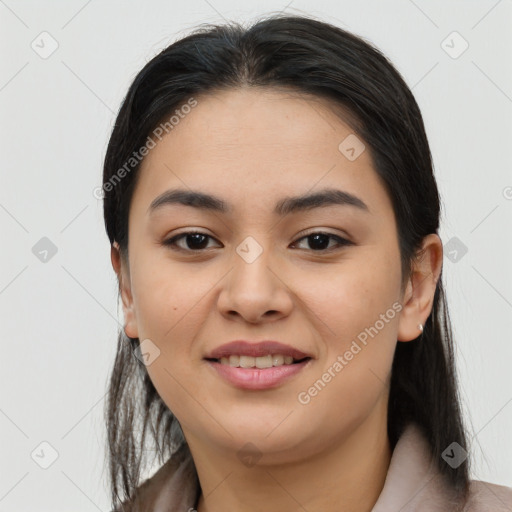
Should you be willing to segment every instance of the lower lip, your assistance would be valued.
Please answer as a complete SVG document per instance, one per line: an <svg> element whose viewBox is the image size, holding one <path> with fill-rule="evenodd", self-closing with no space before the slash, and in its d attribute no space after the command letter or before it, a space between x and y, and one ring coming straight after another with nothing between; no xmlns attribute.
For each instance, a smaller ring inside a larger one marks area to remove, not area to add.
<svg viewBox="0 0 512 512"><path fill-rule="evenodd" d="M308 359L298 363L261 369L257 368L246 368L234 367L214 361L207 361L218 373L222 377L230 383L238 388L254 390L262 390L276 387L301 371L313 359Z"/></svg>

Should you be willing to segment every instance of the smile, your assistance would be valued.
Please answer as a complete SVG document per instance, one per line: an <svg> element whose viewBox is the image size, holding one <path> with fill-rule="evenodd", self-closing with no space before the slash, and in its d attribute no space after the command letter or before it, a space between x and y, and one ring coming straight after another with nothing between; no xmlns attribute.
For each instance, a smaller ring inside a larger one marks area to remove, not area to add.
<svg viewBox="0 0 512 512"><path fill-rule="evenodd" d="M261 369L297 363L305 358L298 360L293 358L292 356L277 354L273 355L269 354L264 356L256 357L244 355L231 355L228 357L223 357L218 360L220 364L227 365L234 367L249 368L257 368Z"/></svg>
<svg viewBox="0 0 512 512"><path fill-rule="evenodd" d="M291 378L299 373L310 364L311 358L307 357L300 360L295 360L290 356L274 355L270 355L258 357L232 355L219 359L206 359L208 365L213 368L216 374L230 384L241 389L252 390L261 390L275 388L283 384Z"/></svg>

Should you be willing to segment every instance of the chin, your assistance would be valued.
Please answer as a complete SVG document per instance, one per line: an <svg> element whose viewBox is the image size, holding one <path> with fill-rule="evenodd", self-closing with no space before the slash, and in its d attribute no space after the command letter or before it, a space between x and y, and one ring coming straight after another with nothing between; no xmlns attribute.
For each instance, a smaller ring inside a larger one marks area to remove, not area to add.
<svg viewBox="0 0 512 512"><path fill-rule="evenodd" d="M222 421L223 425L229 425L228 434L222 429L214 431L221 437L211 438L210 442L224 451L230 451L240 458L247 452L254 452L254 458L261 458L266 463L290 462L296 458L304 457L304 450L315 445L318 441L318 436L314 432L304 431L304 422L298 425L296 421L287 423L288 419L282 420L287 416L282 414L278 417L273 415L266 418L260 416L255 420L253 414ZM293 417L293 412L289 418Z"/></svg>

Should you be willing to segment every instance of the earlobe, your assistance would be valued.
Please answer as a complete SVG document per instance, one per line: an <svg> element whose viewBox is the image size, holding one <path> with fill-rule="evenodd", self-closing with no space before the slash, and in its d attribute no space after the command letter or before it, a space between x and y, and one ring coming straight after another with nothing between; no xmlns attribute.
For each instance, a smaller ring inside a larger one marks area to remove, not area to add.
<svg viewBox="0 0 512 512"><path fill-rule="evenodd" d="M408 282L404 295L403 304L398 327L397 340L403 342L415 340L422 334L424 325L432 310L436 290L442 267L443 249L441 240L437 234L430 234L424 238L422 246L418 252L413 268L412 274Z"/></svg>
<svg viewBox="0 0 512 512"><path fill-rule="evenodd" d="M133 338L138 338L138 332L134 304L131 287L131 282L128 268L126 263L122 257L118 243L114 242L111 247L111 260L113 268L117 275L119 291L122 301L124 320L124 331L127 336Z"/></svg>

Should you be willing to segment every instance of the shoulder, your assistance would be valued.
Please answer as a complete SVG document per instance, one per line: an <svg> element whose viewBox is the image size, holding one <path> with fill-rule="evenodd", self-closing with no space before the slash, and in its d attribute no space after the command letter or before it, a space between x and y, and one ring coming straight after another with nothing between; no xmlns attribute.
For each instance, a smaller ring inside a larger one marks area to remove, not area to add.
<svg viewBox="0 0 512 512"><path fill-rule="evenodd" d="M199 485L197 476L191 455L187 444L182 444L178 450L171 456L167 462L156 471L153 475L138 486L134 497L130 500L123 502L121 508L111 512L132 512L144 510L155 512L187 509L196 502Z"/></svg>
<svg viewBox="0 0 512 512"><path fill-rule="evenodd" d="M437 461L433 458L424 434L414 423L410 423L399 439L394 449L384 486L372 512L386 512L390 511L413 512L512 512L512 488L477 480L470 480L468 492L465 501L461 499L460 494L440 471Z"/></svg>
<svg viewBox="0 0 512 512"><path fill-rule="evenodd" d="M486 512L490 511L497 512L512 512L512 487L504 486L477 480L470 481L469 497L464 512Z"/></svg>

